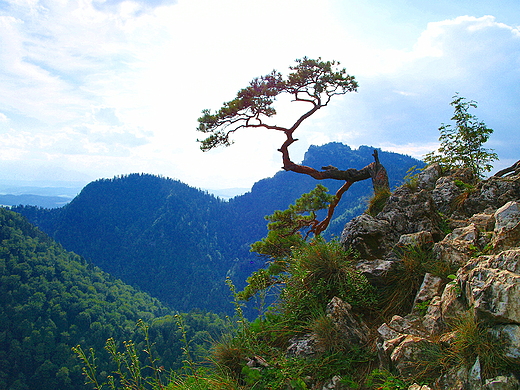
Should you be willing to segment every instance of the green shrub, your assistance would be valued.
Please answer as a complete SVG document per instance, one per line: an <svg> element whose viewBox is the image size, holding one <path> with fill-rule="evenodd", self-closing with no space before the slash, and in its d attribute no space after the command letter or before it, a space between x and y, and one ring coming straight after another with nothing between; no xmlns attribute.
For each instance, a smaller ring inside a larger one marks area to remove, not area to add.
<svg viewBox="0 0 520 390"><path fill-rule="evenodd" d="M376 369L377 370L372 371L368 377L365 384L369 389L380 390L403 390L408 389L410 384L395 376L388 371Z"/></svg>

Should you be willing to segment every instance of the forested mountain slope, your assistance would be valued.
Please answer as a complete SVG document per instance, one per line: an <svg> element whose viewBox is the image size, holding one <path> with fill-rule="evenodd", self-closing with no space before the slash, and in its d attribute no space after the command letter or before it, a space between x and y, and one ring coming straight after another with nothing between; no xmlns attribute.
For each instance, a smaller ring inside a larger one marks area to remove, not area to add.
<svg viewBox="0 0 520 390"><path fill-rule="evenodd" d="M285 209L301 195L313 189L318 182L304 175L282 171L274 176L257 182L249 193L234 198L227 202L175 180L144 174L135 174L92 182L69 204L62 208L50 210L32 207L18 207L14 209L24 215L68 249L88 258L104 270L125 281L140 288L179 310L189 310L196 307L217 312L231 312L229 290L223 281L229 275L239 286L252 271L263 265L263 260L248 252L250 244L264 237L267 232L265 217L278 209ZM365 146L355 150L338 142L320 146L312 146L306 154L303 164L319 169L325 165L333 165L341 169L360 169L373 161L373 148ZM367 200L372 194L372 184L368 181L355 183L344 196L326 235L339 237L345 223L365 210ZM410 157L388 152L380 152L380 160L388 171L392 186L400 184L408 169L423 163ZM321 183L334 192L343 182L327 180Z"/></svg>
<svg viewBox="0 0 520 390"><path fill-rule="evenodd" d="M271 214L276 210L284 210L303 194L309 192L319 183L328 188L330 193L335 193L344 182L330 179L318 181L308 176L286 171L280 171L272 177L261 180L255 184L250 192L229 201L232 209L235 213L236 224L242 227L241 233L244 235L237 242L253 242L265 236L267 232L264 216ZM320 146L310 146L304 157L302 164L320 170L323 166L332 165L343 171L350 168L360 169L374 161L373 155L374 147L362 146L357 149L353 149L341 143L334 142ZM365 180L354 184L344 195L335 212L334 218L324 235L330 237L339 237L345 224L366 209L367 202L373 193L371 180ZM423 167L424 163L412 157L391 152L379 151L380 160L388 171L391 189L401 184L409 168L414 166Z"/></svg>
<svg viewBox="0 0 520 390"><path fill-rule="evenodd" d="M83 255L107 272L131 284L138 286L179 310L187 310L197 307L211 308L218 312L229 301L227 288L224 283L226 273L232 263L220 254L217 233L226 231L217 225L223 221L225 202L207 193L190 187L178 181L145 174L133 174L126 176L95 181L86 186L71 203L60 209L15 208L51 235L67 249Z"/></svg>
<svg viewBox="0 0 520 390"><path fill-rule="evenodd" d="M143 337L136 334L136 324L139 319L149 322L155 320L150 332L162 363L168 367L180 366L182 345L177 323L172 319L173 311L163 305L156 299L127 285L88 263L82 257L67 251L16 213L0 207L0 389L53 389L69 390L82 388L84 379L79 367L79 361L74 357L71 348L79 344L102 351L105 342L110 336L120 340L133 340L138 342ZM191 336L195 338L195 332L219 332L222 323L214 314L190 313L185 320L191 327ZM100 354L98 364L102 367L106 367L108 356Z"/></svg>

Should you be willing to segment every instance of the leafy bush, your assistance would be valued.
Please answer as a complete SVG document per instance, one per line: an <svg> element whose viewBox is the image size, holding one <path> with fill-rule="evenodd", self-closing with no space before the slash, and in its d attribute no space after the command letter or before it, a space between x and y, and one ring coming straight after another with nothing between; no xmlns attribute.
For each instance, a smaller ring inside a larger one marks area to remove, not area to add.
<svg viewBox="0 0 520 390"><path fill-rule="evenodd" d="M480 177L486 172L490 171L492 167L491 163L499 157L490 150L483 147L483 145L488 139L493 130L486 127L485 123L478 120L475 116L468 113L469 108L477 108L476 101L467 101L457 93L453 97L453 101L449 104L454 107L454 115L451 119L455 122L455 127L449 124L442 124L439 130L441 134L439 139L442 143L438 149L438 154L431 152L426 155L424 161L429 164L438 163L448 170L455 168L469 168Z"/></svg>

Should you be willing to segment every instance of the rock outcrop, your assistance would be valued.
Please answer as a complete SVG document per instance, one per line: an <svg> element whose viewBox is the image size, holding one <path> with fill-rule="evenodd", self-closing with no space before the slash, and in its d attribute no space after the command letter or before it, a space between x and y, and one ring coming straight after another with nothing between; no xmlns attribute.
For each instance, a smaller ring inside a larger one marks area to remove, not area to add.
<svg viewBox="0 0 520 390"><path fill-rule="evenodd" d="M428 248L435 262L455 271L450 275L432 272L424 272L423 281L415 293L411 310L406 313L396 313L378 327L377 347L380 365L404 378L412 379L428 371L429 386L414 385L410 388L485 390L498 389L511 390L520 388L518 377L520 373L520 175L516 173L505 177L494 177L478 182L468 170L459 170L443 176L438 166L434 165L429 167L418 176L415 185L403 185L391 195L382 211L376 216L363 215L348 222L341 238L342 244L357 251L362 255L358 267L375 286L385 286L389 281L385 279L391 271L400 268L399 249L409 247ZM447 353L443 366L431 367L433 350ZM475 331L482 340L482 345L464 346L469 331ZM460 348L474 348L463 357ZM499 351L496 362L492 360L495 346Z"/></svg>

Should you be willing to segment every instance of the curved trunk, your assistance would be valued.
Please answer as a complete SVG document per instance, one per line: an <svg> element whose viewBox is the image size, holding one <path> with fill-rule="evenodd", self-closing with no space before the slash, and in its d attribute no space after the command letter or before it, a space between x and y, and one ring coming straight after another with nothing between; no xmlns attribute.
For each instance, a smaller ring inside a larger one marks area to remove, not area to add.
<svg viewBox="0 0 520 390"><path fill-rule="evenodd" d="M371 178L375 194L385 190L390 192L388 175L386 170L379 160L378 151L374 150L373 156L375 161L359 170L351 168L346 170L339 170L338 168L331 166L322 167L322 171L306 166L293 163L290 159L288 148L291 144L297 140L292 137L292 131L285 131L287 139L279 150L282 154L283 168L285 170L308 175L317 180L329 179L344 180L345 184L337 191L334 202L330 204L326 218L312 227L311 230L315 235L321 234L328 226L332 218L335 208L343 195L353 183Z"/></svg>

